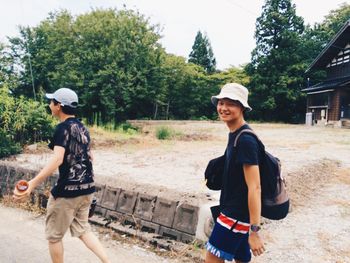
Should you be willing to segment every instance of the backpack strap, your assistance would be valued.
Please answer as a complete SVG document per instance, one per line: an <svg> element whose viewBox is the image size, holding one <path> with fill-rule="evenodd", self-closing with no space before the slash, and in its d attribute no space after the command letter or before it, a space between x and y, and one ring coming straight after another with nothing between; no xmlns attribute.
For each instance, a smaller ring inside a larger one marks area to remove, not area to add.
<svg viewBox="0 0 350 263"><path fill-rule="evenodd" d="M264 145L257 135L253 130L249 129L244 129L240 131L237 135L235 139L233 147L236 148L238 143L238 141L240 137L243 133L246 133L251 135L257 139L258 143L262 148L264 150L265 150L265 146Z"/></svg>

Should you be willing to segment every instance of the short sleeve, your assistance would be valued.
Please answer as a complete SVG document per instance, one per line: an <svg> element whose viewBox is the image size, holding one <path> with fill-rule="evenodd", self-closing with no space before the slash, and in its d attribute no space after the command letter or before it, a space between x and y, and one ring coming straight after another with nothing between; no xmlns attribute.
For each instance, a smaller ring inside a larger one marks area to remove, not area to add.
<svg viewBox="0 0 350 263"><path fill-rule="evenodd" d="M67 125L59 124L56 128L52 139L50 143L49 144L49 148L53 150L54 146L60 146L66 148L67 144L68 146L69 136L69 132L68 127Z"/></svg>
<svg viewBox="0 0 350 263"><path fill-rule="evenodd" d="M259 145L256 138L252 136L243 134L239 139L237 147L237 159L236 157L237 162L241 164L258 165L259 163Z"/></svg>

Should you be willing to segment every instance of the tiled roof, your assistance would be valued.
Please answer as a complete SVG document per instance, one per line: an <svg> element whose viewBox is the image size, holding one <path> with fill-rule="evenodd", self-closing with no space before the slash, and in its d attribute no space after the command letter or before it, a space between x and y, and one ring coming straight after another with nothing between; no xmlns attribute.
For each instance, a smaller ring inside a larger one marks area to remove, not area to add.
<svg viewBox="0 0 350 263"><path fill-rule="evenodd" d="M324 90L330 88L335 88L346 85L348 83L350 83L350 76L346 76L348 77L336 78L338 79L333 79L318 83L319 84L314 85L302 90L303 91L309 92L312 91L317 91Z"/></svg>

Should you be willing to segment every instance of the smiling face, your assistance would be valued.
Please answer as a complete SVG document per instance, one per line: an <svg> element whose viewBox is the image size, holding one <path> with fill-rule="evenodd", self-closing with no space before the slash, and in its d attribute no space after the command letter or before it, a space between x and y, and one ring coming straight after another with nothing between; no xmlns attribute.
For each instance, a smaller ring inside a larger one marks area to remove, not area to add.
<svg viewBox="0 0 350 263"><path fill-rule="evenodd" d="M243 120L243 112L244 108L243 107L238 101L235 101L225 98L221 99L219 99L217 105L217 111L219 116L221 120L227 124L234 124Z"/></svg>
<svg viewBox="0 0 350 263"><path fill-rule="evenodd" d="M60 109L60 107L61 107L59 103L55 103L54 100L50 100L49 108L50 108L52 116L57 117L58 117Z"/></svg>

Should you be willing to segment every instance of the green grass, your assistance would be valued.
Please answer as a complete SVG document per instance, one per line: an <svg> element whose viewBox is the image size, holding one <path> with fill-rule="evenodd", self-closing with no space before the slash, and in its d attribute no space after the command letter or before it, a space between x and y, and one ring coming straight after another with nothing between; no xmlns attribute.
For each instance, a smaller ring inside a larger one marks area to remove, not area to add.
<svg viewBox="0 0 350 263"><path fill-rule="evenodd" d="M168 140L172 138L173 137L173 133L174 133L172 129L166 126L161 126L156 128L156 137L160 140Z"/></svg>
<svg viewBox="0 0 350 263"><path fill-rule="evenodd" d="M155 132L156 136L157 139L162 140L171 140L177 138L179 138L183 136L183 132L174 129L174 128L167 126L161 126L157 127Z"/></svg>
<svg viewBox="0 0 350 263"><path fill-rule="evenodd" d="M107 123L102 125L98 125L94 124L92 127L97 130L113 133L123 134L130 135L134 135L138 133L139 133L139 129L128 122L123 122L125 123L114 124L116 123Z"/></svg>

